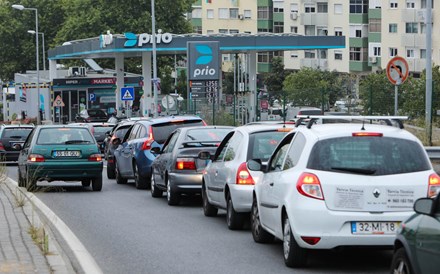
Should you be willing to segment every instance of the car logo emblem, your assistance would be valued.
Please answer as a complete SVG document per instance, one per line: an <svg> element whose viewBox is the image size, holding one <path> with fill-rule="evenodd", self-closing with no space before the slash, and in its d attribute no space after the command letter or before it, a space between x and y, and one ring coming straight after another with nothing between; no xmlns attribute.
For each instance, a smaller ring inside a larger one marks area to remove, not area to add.
<svg viewBox="0 0 440 274"><path fill-rule="evenodd" d="M380 191L377 189L376 188L373 192L373 195L376 197L374 198L378 198L380 195Z"/></svg>

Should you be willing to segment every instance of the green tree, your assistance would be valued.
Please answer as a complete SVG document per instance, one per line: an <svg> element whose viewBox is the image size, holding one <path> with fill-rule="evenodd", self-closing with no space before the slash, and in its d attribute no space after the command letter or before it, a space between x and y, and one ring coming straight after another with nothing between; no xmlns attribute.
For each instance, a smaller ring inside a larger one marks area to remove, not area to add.
<svg viewBox="0 0 440 274"><path fill-rule="evenodd" d="M284 83L284 90L286 93L287 99L296 106L306 106L321 107L323 101L326 102L328 101L328 94L324 93L326 86L329 85L323 77L322 71L310 68L303 68L297 72L293 72L286 76Z"/></svg>
<svg viewBox="0 0 440 274"><path fill-rule="evenodd" d="M271 98L270 100L272 101L276 99L280 100L283 99L283 83L285 79L285 72L284 68L283 59L279 57L273 57L271 63L271 71L265 74L264 79L264 83L267 87L268 93Z"/></svg>
<svg viewBox="0 0 440 274"><path fill-rule="evenodd" d="M363 114L380 115L394 115L394 85L391 84L387 77L385 72L380 72L378 73L372 73L363 78L360 82L359 93L360 98L363 103Z"/></svg>

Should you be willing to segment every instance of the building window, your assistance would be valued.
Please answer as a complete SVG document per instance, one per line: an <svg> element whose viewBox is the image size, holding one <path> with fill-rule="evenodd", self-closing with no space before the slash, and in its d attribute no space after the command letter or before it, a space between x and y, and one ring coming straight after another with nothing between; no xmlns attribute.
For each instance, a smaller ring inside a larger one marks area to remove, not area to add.
<svg viewBox="0 0 440 274"><path fill-rule="evenodd" d="M319 50L318 51L318 58L323 59L327 59L327 50L325 49L321 49Z"/></svg>
<svg viewBox="0 0 440 274"><path fill-rule="evenodd" d="M415 7L415 0L406 0L406 8L409 9L414 9Z"/></svg>
<svg viewBox="0 0 440 274"><path fill-rule="evenodd" d="M214 30L207 30L207 34L209 35L210 34L214 34Z"/></svg>
<svg viewBox="0 0 440 274"><path fill-rule="evenodd" d="M214 19L214 10L212 9L207 9L207 19Z"/></svg>
<svg viewBox="0 0 440 274"><path fill-rule="evenodd" d="M293 58L298 58L298 52L296 51L291 51L290 55L292 59Z"/></svg>
<svg viewBox="0 0 440 274"><path fill-rule="evenodd" d="M274 22L274 26L273 31L275 33L284 33L284 22Z"/></svg>
<svg viewBox="0 0 440 274"><path fill-rule="evenodd" d="M343 12L343 5L341 4L334 4L334 13L337 14L342 14Z"/></svg>
<svg viewBox="0 0 440 274"><path fill-rule="evenodd" d="M334 54L334 59L337 60L342 60L343 53L341 52L343 51L335 51Z"/></svg>
<svg viewBox="0 0 440 274"><path fill-rule="evenodd" d="M229 32L231 34L238 34L239 32L239 30L237 29L230 29Z"/></svg>
<svg viewBox="0 0 440 274"><path fill-rule="evenodd" d="M350 61L360 61L361 59L361 48L359 47L350 47Z"/></svg>
<svg viewBox="0 0 440 274"><path fill-rule="evenodd" d="M390 0L390 8L395 9L399 8L398 7L398 0Z"/></svg>
<svg viewBox="0 0 440 274"><path fill-rule="evenodd" d="M290 7L291 12L298 12L298 4L296 3L292 3Z"/></svg>
<svg viewBox="0 0 440 274"><path fill-rule="evenodd" d="M328 13L328 3L322 2L318 2L317 5L317 12L320 13Z"/></svg>
<svg viewBox="0 0 440 274"><path fill-rule="evenodd" d="M424 23L420 23L420 33L422 34L426 33L426 24Z"/></svg>
<svg viewBox="0 0 440 274"><path fill-rule="evenodd" d="M219 8L219 19L229 19L229 10L226 8Z"/></svg>
<svg viewBox="0 0 440 274"><path fill-rule="evenodd" d="M378 57L382 56L381 55L381 47L373 47L373 56Z"/></svg>
<svg viewBox="0 0 440 274"><path fill-rule="evenodd" d="M284 2L282 1L273 1L273 12L276 13L283 13L284 11Z"/></svg>
<svg viewBox="0 0 440 274"><path fill-rule="evenodd" d="M271 62L271 61L273 58L273 52L260 52L258 53L257 62L260 63L267 63Z"/></svg>
<svg viewBox="0 0 440 274"><path fill-rule="evenodd" d="M259 33L263 33L272 32L272 29L264 29L260 28L256 31Z"/></svg>
<svg viewBox="0 0 440 274"><path fill-rule="evenodd" d="M355 38L362 38L367 37L368 33L368 25L350 25L350 37Z"/></svg>
<svg viewBox="0 0 440 274"><path fill-rule="evenodd" d="M397 48L389 48L389 55L390 57L394 57L398 55L398 51Z"/></svg>
<svg viewBox="0 0 440 274"><path fill-rule="evenodd" d="M369 32L373 32L380 33L381 31L381 19L375 19L371 18L370 20L369 18Z"/></svg>
<svg viewBox="0 0 440 274"><path fill-rule="evenodd" d="M426 9L427 7L427 0L421 0L421 9ZM431 7L434 8L434 0L431 1L432 3Z"/></svg>
<svg viewBox="0 0 440 274"><path fill-rule="evenodd" d="M196 19L201 18L202 18L202 9L200 8L196 8L192 10L192 18Z"/></svg>
<svg viewBox="0 0 440 274"><path fill-rule="evenodd" d="M230 8L229 11L229 15L230 19L238 19L238 15L239 9L237 8Z"/></svg>
<svg viewBox="0 0 440 274"><path fill-rule="evenodd" d="M413 22L414 23L406 23L406 33L418 33L418 24Z"/></svg>
<svg viewBox="0 0 440 274"><path fill-rule="evenodd" d="M389 24L389 33L397 33L397 25L396 23L393 23Z"/></svg>
<svg viewBox="0 0 440 274"><path fill-rule="evenodd" d="M406 51L406 57L409 58L415 58L415 50L412 48L407 48Z"/></svg>
<svg viewBox="0 0 440 274"><path fill-rule="evenodd" d="M343 32L341 27L335 27L334 30L334 35L337 36L343 36Z"/></svg>
<svg viewBox="0 0 440 274"><path fill-rule="evenodd" d="M291 26L291 33L293 33L297 34L298 32L298 27L296 26Z"/></svg>
<svg viewBox="0 0 440 274"><path fill-rule="evenodd" d="M202 26L195 26L194 29L194 33L201 34L202 34Z"/></svg>
<svg viewBox="0 0 440 274"><path fill-rule="evenodd" d="M422 59L426 59L426 49L420 49L420 58Z"/></svg>
<svg viewBox="0 0 440 274"><path fill-rule="evenodd" d="M305 13L315 13L316 11L315 5L314 4L310 4L306 3L305 5L304 3L305 9Z"/></svg>
<svg viewBox="0 0 440 274"><path fill-rule="evenodd" d="M320 36L327 36L328 34L328 32L327 27L319 27L315 28L317 29L317 35Z"/></svg>
<svg viewBox="0 0 440 274"><path fill-rule="evenodd" d="M247 19L251 19L252 18L251 15L252 14L251 10L244 10L244 18Z"/></svg>
<svg viewBox="0 0 440 274"><path fill-rule="evenodd" d="M219 29L219 33L222 34L227 34L228 33L228 29Z"/></svg>
<svg viewBox="0 0 440 274"><path fill-rule="evenodd" d="M366 14L368 13L369 1L367 0L350 0L350 13L355 14Z"/></svg>
<svg viewBox="0 0 440 274"><path fill-rule="evenodd" d="M316 57L316 52L313 50L305 50L304 53L305 54L304 58L309 59L315 59Z"/></svg>
<svg viewBox="0 0 440 274"><path fill-rule="evenodd" d="M266 20L270 19L269 12L269 7L258 7L257 14L257 19L261 19Z"/></svg>
<svg viewBox="0 0 440 274"><path fill-rule="evenodd" d="M305 35L308 36L315 36L315 26L313 25L306 25L304 26L305 28Z"/></svg>

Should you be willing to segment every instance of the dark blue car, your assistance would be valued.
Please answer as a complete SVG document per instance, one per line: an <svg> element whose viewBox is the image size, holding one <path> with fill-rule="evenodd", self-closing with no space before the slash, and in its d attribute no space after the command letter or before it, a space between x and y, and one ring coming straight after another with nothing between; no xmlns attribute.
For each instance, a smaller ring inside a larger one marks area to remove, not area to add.
<svg viewBox="0 0 440 274"><path fill-rule="evenodd" d="M127 133L114 153L115 163L115 170L116 180L118 184L126 184L128 179L135 179L136 188L141 189L147 189L150 185L152 161L156 158L156 154L151 152L151 148L157 147L161 148L171 132L178 128L184 127L203 126L207 125L200 117L194 116L171 116L169 117L151 118L141 119L135 122Z"/></svg>

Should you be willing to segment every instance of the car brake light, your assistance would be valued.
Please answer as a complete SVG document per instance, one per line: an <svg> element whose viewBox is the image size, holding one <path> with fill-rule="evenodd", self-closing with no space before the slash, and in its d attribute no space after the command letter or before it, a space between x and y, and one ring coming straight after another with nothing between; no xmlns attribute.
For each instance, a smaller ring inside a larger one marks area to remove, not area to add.
<svg viewBox="0 0 440 274"><path fill-rule="evenodd" d="M207 126L207 124L203 119L202 121L203 125L206 126Z"/></svg>
<svg viewBox="0 0 440 274"><path fill-rule="evenodd" d="M43 156L39 154L30 154L28 157L28 162L43 162L45 161L44 156Z"/></svg>
<svg viewBox="0 0 440 274"><path fill-rule="evenodd" d="M193 158L177 158L176 161L176 169L181 170L196 170L196 167L195 162Z"/></svg>
<svg viewBox="0 0 440 274"><path fill-rule="evenodd" d="M317 176L311 173L302 173L297 183L297 189L302 195L313 198L321 200L324 200L324 198L320 183L320 182Z"/></svg>
<svg viewBox="0 0 440 274"><path fill-rule="evenodd" d="M353 135L351 136L356 137L383 137L383 133L371 132L355 132L351 134Z"/></svg>
<svg viewBox="0 0 440 274"><path fill-rule="evenodd" d="M319 242L321 238L319 237L311 237L301 236L301 239L305 242L311 245L315 245Z"/></svg>
<svg viewBox="0 0 440 274"><path fill-rule="evenodd" d="M0 150L5 150L4 146L2 142L0 142Z"/></svg>
<svg viewBox="0 0 440 274"><path fill-rule="evenodd" d="M440 191L440 176L435 173L434 173L429 176L428 195L429 198L436 196Z"/></svg>
<svg viewBox="0 0 440 274"><path fill-rule="evenodd" d="M153 133L152 132L152 128L150 125L149 132L150 132L148 136L148 138L143 144L141 150L150 150L151 148L151 146L154 141Z"/></svg>
<svg viewBox="0 0 440 274"><path fill-rule="evenodd" d="M248 170L245 162L241 164L240 165L237 171L236 180L236 184L241 185L254 185L255 183L251 175Z"/></svg>
<svg viewBox="0 0 440 274"><path fill-rule="evenodd" d="M93 154L88 157L88 161L97 162L101 162L102 160L102 156L99 154Z"/></svg>

